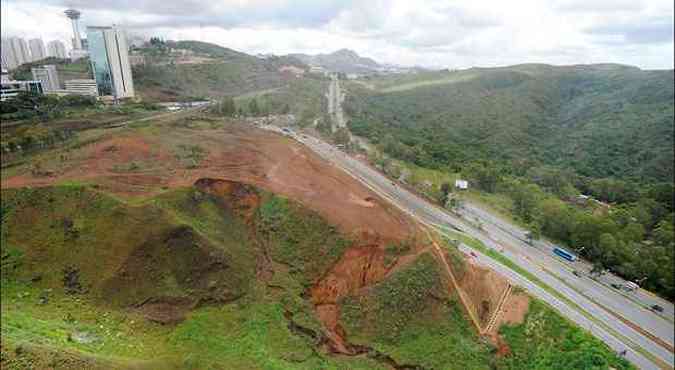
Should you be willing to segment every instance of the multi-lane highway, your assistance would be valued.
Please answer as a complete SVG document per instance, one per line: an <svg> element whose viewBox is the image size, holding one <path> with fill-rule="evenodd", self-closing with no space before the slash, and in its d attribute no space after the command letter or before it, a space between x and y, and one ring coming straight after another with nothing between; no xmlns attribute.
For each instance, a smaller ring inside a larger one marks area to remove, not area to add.
<svg viewBox="0 0 675 370"><path fill-rule="evenodd" d="M328 113L332 119L332 132L334 132L340 128L344 128L346 125L344 118L342 107L342 102L345 96L341 90L339 80L336 74L331 74L331 80L329 86L328 92L326 96L328 101Z"/></svg>
<svg viewBox="0 0 675 370"><path fill-rule="evenodd" d="M289 135L310 148L325 159L344 170L378 194L423 223L441 230L445 228L458 229L481 242L488 247L499 251L507 258L554 290L554 294L489 256L474 251L478 256L478 262L497 270L513 282L528 289L530 293L547 302L568 318L587 329L618 352L626 351L626 357L640 368L673 368L673 325L671 321L643 308L634 300L587 277L578 277L572 273L572 267L550 256L545 248L531 247L518 237L502 229L508 225L498 224L505 221L496 219L491 222L484 222L481 231L470 223L443 210L399 186L366 164L355 159L320 140L274 127L273 130ZM481 210L471 209L473 213L486 212ZM462 245L465 249L470 247Z"/></svg>

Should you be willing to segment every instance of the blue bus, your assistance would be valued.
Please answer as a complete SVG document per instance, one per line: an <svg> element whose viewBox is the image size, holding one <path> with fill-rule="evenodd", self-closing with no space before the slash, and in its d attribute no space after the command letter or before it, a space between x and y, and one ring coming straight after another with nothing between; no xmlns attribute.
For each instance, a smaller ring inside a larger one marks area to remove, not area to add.
<svg viewBox="0 0 675 370"><path fill-rule="evenodd" d="M571 262L572 262L576 261L577 257L576 255L567 251L566 250L559 247L555 247L553 251L555 254Z"/></svg>

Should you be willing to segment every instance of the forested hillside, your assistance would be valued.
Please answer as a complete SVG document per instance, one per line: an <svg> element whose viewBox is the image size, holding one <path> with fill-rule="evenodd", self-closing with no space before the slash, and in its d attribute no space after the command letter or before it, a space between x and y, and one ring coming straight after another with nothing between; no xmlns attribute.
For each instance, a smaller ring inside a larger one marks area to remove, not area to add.
<svg viewBox="0 0 675 370"><path fill-rule="evenodd" d="M557 67L545 65L519 65L511 67L432 73L372 80L350 85L346 108L351 117L350 128L354 134L367 137L390 156L425 167L461 174L484 192L505 194L514 201L513 214L533 229L579 250L602 267L610 268L631 279L645 279L645 285L673 298L673 163L673 71L646 71L623 65L600 65ZM570 204L579 193L589 194L612 205L611 210L600 215Z"/></svg>
<svg viewBox="0 0 675 370"><path fill-rule="evenodd" d="M152 44L135 52L145 57L146 63L134 67L133 73L136 90L145 100L156 101L172 101L184 99L203 99L209 97L234 96L256 91L284 86L293 76L283 72L279 69L284 66L293 66L299 68L307 68L295 58L283 57L275 57L267 59L260 59L250 55L216 45L197 41L156 41Z"/></svg>

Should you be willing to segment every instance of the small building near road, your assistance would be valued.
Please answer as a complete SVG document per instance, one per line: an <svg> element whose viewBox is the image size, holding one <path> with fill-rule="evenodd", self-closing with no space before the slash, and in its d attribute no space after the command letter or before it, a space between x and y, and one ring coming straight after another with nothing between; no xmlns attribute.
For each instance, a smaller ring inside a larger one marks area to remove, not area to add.
<svg viewBox="0 0 675 370"><path fill-rule="evenodd" d="M455 188L462 190L467 190L468 188L468 181L459 179L455 180Z"/></svg>
<svg viewBox="0 0 675 370"><path fill-rule="evenodd" d="M0 87L0 101L4 101L11 98L17 96L21 92L30 92L38 94L42 94L44 93L41 81L34 81L12 80L6 79L3 77Z"/></svg>
<svg viewBox="0 0 675 370"><path fill-rule="evenodd" d="M96 81L92 79L76 79L65 81L65 94L81 95L98 96L98 91Z"/></svg>
<svg viewBox="0 0 675 370"><path fill-rule="evenodd" d="M55 65L43 65L43 66L31 68L31 72L34 80L41 81L44 91L48 92L60 89L60 84L57 70Z"/></svg>

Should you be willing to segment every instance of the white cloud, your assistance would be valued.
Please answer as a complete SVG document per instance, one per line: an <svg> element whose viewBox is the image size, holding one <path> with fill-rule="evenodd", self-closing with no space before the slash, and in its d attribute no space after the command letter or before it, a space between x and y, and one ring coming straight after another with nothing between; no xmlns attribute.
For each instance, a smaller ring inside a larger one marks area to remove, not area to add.
<svg viewBox="0 0 675 370"><path fill-rule="evenodd" d="M251 53L329 52L341 48L349 48L382 62L460 68L474 66L488 66L535 62L563 64L613 62L636 65L645 68L673 68L673 4L671 0L524 0L512 1L458 0L450 2L443 0L416 1L400 0L345 1L333 0L188 0L2 0L2 34L67 40L71 37L69 21L61 14L66 5L76 7L82 11L82 24L121 24L136 32L168 38L203 40Z"/></svg>

